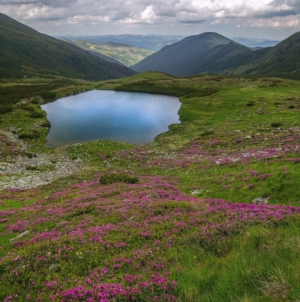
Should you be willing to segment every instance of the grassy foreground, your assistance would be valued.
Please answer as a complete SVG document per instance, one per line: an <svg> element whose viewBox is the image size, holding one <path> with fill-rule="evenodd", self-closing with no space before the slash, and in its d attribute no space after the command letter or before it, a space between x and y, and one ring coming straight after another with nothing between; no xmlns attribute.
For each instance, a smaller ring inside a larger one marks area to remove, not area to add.
<svg viewBox="0 0 300 302"><path fill-rule="evenodd" d="M37 153L63 155L84 163L80 172L47 185L25 190L9 189L0 191L0 301L243 301L300 301L300 248L299 233L300 193L299 144L300 128L299 114L300 102L300 82L278 79L243 79L202 76L178 79L159 73L145 73L126 79L95 83L78 83L74 86L54 87L50 92L63 95L80 87L168 94L179 96L182 104L179 112L181 124L171 125L169 131L158 136L153 143L138 146L105 141L100 141L50 149L45 146L46 129L40 125L46 121L45 117L32 117L32 112L13 104L13 111L1 116L0 131L15 131L19 136L29 129L39 134L35 138L25 137L20 139L27 149L22 149L19 140L13 143L6 134L1 136L1 162L13 161L14 156L24 156ZM269 198L268 204L253 204L252 200L259 196ZM33 100L26 105L39 112L39 105ZM49 167L44 167L43 173L48 173ZM10 175L0 175L0 180Z"/></svg>

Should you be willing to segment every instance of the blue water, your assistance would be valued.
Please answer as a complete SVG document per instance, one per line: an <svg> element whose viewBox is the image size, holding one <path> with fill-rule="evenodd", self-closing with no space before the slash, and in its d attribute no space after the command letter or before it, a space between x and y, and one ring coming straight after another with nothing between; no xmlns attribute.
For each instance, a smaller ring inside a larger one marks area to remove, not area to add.
<svg viewBox="0 0 300 302"><path fill-rule="evenodd" d="M159 134L167 131L170 124L180 123L178 113L181 104L177 97L139 93L107 91L93 90L92 91L81 93L77 95L62 98L52 103L42 105L42 109L47 112L47 117L51 124L51 127L47 137L47 146L54 147L88 141L109 139L110 140L139 144L153 141L155 137Z"/></svg>

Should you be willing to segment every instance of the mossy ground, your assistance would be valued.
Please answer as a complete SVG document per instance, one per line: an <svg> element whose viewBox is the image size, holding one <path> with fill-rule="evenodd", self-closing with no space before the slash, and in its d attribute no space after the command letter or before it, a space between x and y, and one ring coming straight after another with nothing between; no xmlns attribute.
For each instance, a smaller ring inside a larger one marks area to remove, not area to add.
<svg viewBox="0 0 300 302"><path fill-rule="evenodd" d="M108 141L99 141L72 145L54 149L45 146L47 128L39 127L47 118L32 118L30 111L19 108L1 116L0 130L7 131L14 126L15 135L35 131L40 135L35 138L23 138L27 145L27 152L64 154L73 159L80 158L86 164L79 173L44 186L28 190L7 190L0 192L0 273L0 299L8 301L128 301L132 299L139 301L294 301L300 300L299 253L300 172L299 168L300 134L300 82L273 78L263 79L224 78L217 76L200 76L180 79L159 73L143 73L127 79L95 83L83 82L50 90L60 97L71 92L95 88L179 95L182 105L179 112L181 124L169 126L169 131L158 136L153 143L142 145L132 145ZM3 134L1 156L2 161L26 151ZM100 184L101 175L120 174L138 178L138 184L118 183ZM268 205L253 205L250 201L259 196L270 197ZM18 240L9 240L28 229L29 234ZM26 104L40 113L39 104Z"/></svg>

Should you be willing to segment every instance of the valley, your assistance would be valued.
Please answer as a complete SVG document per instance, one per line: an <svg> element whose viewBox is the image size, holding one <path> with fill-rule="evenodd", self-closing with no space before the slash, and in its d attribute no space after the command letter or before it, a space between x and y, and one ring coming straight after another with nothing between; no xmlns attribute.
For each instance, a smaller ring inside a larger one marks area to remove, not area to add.
<svg viewBox="0 0 300 302"><path fill-rule="evenodd" d="M153 53L153 51L142 48L134 47L133 46L119 43L107 42L109 43L96 44L86 41L79 40L74 42L74 44L85 49L93 51L107 56L110 58L112 58L128 67L137 63L146 57Z"/></svg>

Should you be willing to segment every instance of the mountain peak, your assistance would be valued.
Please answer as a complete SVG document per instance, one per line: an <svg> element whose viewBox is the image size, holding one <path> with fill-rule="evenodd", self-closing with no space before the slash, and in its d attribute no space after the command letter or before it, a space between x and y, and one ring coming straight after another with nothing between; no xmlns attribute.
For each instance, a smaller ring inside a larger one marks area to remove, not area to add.
<svg viewBox="0 0 300 302"><path fill-rule="evenodd" d="M212 60L221 60L223 65L229 66L228 60L232 60L233 56L239 56L243 53L252 52L248 48L237 43L232 40L214 32L206 32L198 35L190 36L185 38L180 41L165 47L156 53L146 58L137 64L133 66L134 70L139 71L154 70L168 73L175 76L188 76L198 74L202 72L215 72L215 62Z"/></svg>

